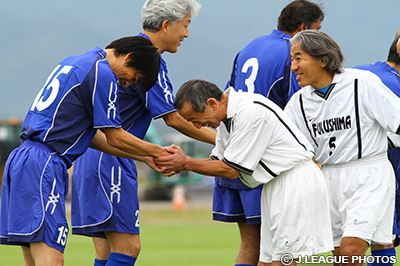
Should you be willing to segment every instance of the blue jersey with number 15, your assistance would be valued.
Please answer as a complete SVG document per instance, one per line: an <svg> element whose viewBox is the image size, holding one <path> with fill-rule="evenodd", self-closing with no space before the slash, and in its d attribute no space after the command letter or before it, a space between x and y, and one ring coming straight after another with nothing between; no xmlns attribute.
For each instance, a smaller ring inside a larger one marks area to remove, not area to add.
<svg viewBox="0 0 400 266"><path fill-rule="evenodd" d="M60 154L69 166L88 148L98 128L121 127L120 116L118 110L118 79L108 63L104 49L96 48L88 52L80 55L68 57L57 66L50 75L31 106L22 126L21 140L29 139L42 142Z"/></svg>

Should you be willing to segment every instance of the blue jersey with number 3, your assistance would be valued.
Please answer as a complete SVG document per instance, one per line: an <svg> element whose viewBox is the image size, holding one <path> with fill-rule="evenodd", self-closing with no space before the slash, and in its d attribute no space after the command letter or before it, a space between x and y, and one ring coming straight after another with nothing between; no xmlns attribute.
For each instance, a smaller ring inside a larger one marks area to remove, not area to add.
<svg viewBox="0 0 400 266"><path fill-rule="evenodd" d="M231 79L228 85L232 86L237 91L247 91L253 93L259 93L270 99L283 109L292 94L300 89L294 75L290 69L291 64L290 51L290 42L291 36L284 33L278 30L273 30L270 35L260 37L253 40L244 48L237 55L232 73Z"/></svg>
<svg viewBox="0 0 400 266"><path fill-rule="evenodd" d="M84 153L99 128L116 127L121 127L120 116L118 110L118 79L108 63L104 49L96 48L88 52L80 55L68 57L55 68L38 94L29 110L22 126L21 140L29 139L42 142L60 154L70 166L74 160Z"/></svg>
<svg viewBox="0 0 400 266"><path fill-rule="evenodd" d="M278 30L273 30L271 34L254 39L241 50L235 58L230 80L229 80L226 88L232 86L235 91L246 91L252 93L257 93L263 95L271 100L283 109L293 93L300 89L296 77L290 70L291 63L290 52L290 42L291 36L284 33ZM219 185L236 189L249 189L238 179L227 179L216 177L215 180Z"/></svg>

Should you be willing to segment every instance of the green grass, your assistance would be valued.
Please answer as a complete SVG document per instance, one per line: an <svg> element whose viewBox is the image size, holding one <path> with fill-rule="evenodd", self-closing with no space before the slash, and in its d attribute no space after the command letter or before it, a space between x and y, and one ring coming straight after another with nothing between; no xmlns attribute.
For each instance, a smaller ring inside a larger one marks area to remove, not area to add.
<svg viewBox="0 0 400 266"><path fill-rule="evenodd" d="M142 249L137 262L135 265L141 266L150 265L162 265L166 266L173 265L210 265L227 266L234 265L240 243L239 232L236 224L228 224L212 221L211 210L178 211L166 210L154 210L148 211L142 210L140 218L141 238ZM69 234L67 246L65 250L65 266L89 265L93 265L95 253L91 238ZM23 265L23 260L20 246L10 246L0 245L0 265L14 266L15 265Z"/></svg>
<svg viewBox="0 0 400 266"><path fill-rule="evenodd" d="M187 210L178 212L167 209L141 210L140 220L142 249L136 264L137 266L156 265L170 266L183 265L199 266L207 265L230 266L234 265L240 243L239 232L236 224L229 224L212 221L211 210ZM94 257L94 248L90 238L70 234L68 238L68 243L65 252L65 266L93 265ZM20 247L16 246L10 246L0 245L0 265L14 266L15 265L23 265L22 253ZM396 248L399 255L400 253L400 248ZM314 264L300 264L305 266ZM324 255L331 255L331 253L327 253ZM399 262L394 265L400 265Z"/></svg>
<svg viewBox="0 0 400 266"><path fill-rule="evenodd" d="M234 265L239 245L239 236L237 227L233 224L228 225L216 223L214 224L185 224L175 225L171 224L163 225L143 225L141 235L142 243L142 250L138 259L137 265L191 265L195 266L199 265Z"/></svg>
<svg viewBox="0 0 400 266"><path fill-rule="evenodd" d="M193 266L202 265L212 265L227 266L234 265L240 243L239 231L236 224L229 224L212 221L212 214L211 210L202 210L189 210L181 211L161 210L150 211L142 210L140 218L141 238L142 249L136 264L134 264L139 266L150 265L189 265Z"/></svg>

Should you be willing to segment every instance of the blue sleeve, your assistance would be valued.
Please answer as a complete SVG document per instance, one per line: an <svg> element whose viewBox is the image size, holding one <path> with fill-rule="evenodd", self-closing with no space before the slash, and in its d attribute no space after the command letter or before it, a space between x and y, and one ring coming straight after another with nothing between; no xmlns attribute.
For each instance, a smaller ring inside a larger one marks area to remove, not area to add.
<svg viewBox="0 0 400 266"><path fill-rule="evenodd" d="M103 60L98 62L96 72L97 80L96 80L92 98L93 104L93 120L94 128L111 127L121 127L121 121L119 112L118 107L118 86L117 79L116 75L112 72L107 61Z"/></svg>
<svg viewBox="0 0 400 266"><path fill-rule="evenodd" d="M300 88L296 79L296 75L291 70L290 44L287 40L287 45L288 53L285 62L283 66L283 78L273 84L271 88L269 93L268 98L274 102L283 109L284 109L287 103L290 99L292 95L300 89Z"/></svg>
<svg viewBox="0 0 400 266"><path fill-rule="evenodd" d="M236 78L237 64L237 59L239 55L240 52L236 54L233 64L232 70L229 81L228 82L225 88L225 90L229 88L230 87L236 88L235 87Z"/></svg>
<svg viewBox="0 0 400 266"><path fill-rule="evenodd" d="M168 77L165 61L161 66L157 82L152 88L152 89L147 92L146 97L147 97L146 102L146 107L150 112L152 117L156 119L161 117L166 114L176 111L173 106L174 98L172 85Z"/></svg>

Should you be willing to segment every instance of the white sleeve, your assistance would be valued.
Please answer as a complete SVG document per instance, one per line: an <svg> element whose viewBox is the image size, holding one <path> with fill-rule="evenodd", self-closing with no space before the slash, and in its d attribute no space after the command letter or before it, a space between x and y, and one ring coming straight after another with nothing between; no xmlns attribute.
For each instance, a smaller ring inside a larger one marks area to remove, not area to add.
<svg viewBox="0 0 400 266"><path fill-rule="evenodd" d="M381 126L389 132L399 134L400 118L400 98L395 95L389 88L384 85L378 77L372 76L370 80L368 80L368 84L359 84L362 86L366 86L367 90L365 101L365 105L368 112L370 116L376 120Z"/></svg>
<svg viewBox="0 0 400 266"><path fill-rule="evenodd" d="M300 91L297 92L297 93L293 95L285 107L284 111L290 119L300 130L308 139L313 144L313 140L308 136L310 136L307 122L305 120L302 108L301 107L301 103L300 98L301 100L302 95Z"/></svg>
<svg viewBox="0 0 400 266"><path fill-rule="evenodd" d="M237 112L234 118L234 128L231 132L229 146L226 147L223 161L232 167L246 174L251 175L261 159L266 149L270 144L273 129L273 125L268 124L268 118L259 113L260 109L256 109L253 105L241 109L240 112Z"/></svg>

